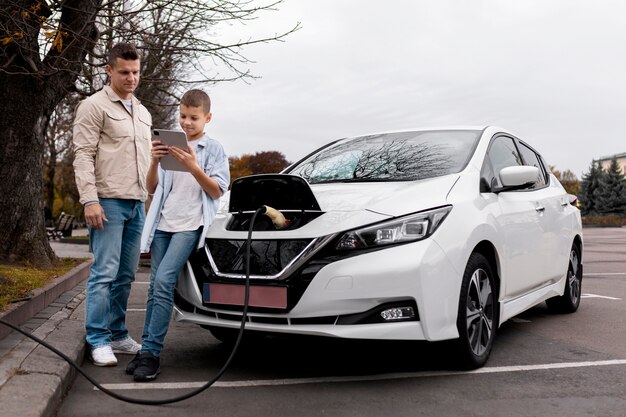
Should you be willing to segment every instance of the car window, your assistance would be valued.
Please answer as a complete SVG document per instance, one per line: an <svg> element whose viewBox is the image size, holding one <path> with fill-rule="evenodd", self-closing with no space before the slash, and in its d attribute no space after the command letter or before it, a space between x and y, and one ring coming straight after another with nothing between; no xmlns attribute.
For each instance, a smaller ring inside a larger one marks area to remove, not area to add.
<svg viewBox="0 0 626 417"><path fill-rule="evenodd" d="M550 172L552 172L548 169L549 165L548 164L543 157L544 156L539 155L539 159L541 164L543 168L543 172L545 173L546 181L547 184L549 184L551 180L551 176Z"/></svg>
<svg viewBox="0 0 626 417"><path fill-rule="evenodd" d="M524 161L524 165L537 167L539 170L539 176L535 184L531 187L532 189L544 187L547 183L547 175L543 166L539 159L538 155L531 149L523 143L519 141L519 149L521 154Z"/></svg>
<svg viewBox="0 0 626 417"><path fill-rule="evenodd" d="M522 160L518 152L513 139L509 137L499 136L494 139L491 144L481 172L481 183L482 185L483 181L482 175L490 176L490 178L485 178L485 182L493 186L495 181L495 185L499 187L502 186L498 174L500 170L506 167L523 165ZM481 191L482 191L483 187L481 184Z"/></svg>
<svg viewBox="0 0 626 417"><path fill-rule="evenodd" d="M402 181L425 179L460 172L466 165L475 149L481 132L472 130L454 130L450 131L425 131L392 133L367 136L343 140L314 154L290 168L287 173L303 176L310 184L329 182Z"/></svg>
<svg viewBox="0 0 626 417"><path fill-rule="evenodd" d="M353 173L356 169L359 162L362 151L358 150L348 150L348 151L335 154L323 159L317 161L314 168L310 173L309 182L312 180L315 182L324 182L341 179L351 178Z"/></svg>

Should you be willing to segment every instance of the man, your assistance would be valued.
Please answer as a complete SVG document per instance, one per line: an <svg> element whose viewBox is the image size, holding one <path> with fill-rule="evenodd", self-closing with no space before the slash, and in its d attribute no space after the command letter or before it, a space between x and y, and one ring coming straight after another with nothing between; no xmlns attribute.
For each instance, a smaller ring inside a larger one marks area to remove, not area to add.
<svg viewBox="0 0 626 417"><path fill-rule="evenodd" d="M125 321L128 298L137 268L140 254L140 239L145 218L144 202L147 198L146 177L151 157L151 117L148 111L133 95L139 81L140 57L134 45L120 42L111 49L106 67L111 84L80 103L76 110L73 128L73 139L75 155L74 166L77 186L84 209L85 219L90 231L90 243L94 258L87 284L86 313L86 336L92 362L98 366L116 366L117 360L114 353L136 354L142 347L129 336Z"/></svg>

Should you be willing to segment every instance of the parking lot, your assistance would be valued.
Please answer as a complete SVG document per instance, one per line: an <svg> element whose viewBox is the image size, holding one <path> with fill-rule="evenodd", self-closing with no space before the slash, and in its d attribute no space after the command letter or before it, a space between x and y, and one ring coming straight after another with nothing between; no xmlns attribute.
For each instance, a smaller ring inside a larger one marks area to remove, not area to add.
<svg viewBox="0 0 626 417"><path fill-rule="evenodd" d="M221 380L208 390L184 402L160 407L138 406L117 401L96 390L79 375L57 416L80 416L187 416L391 416L562 416L623 416L626 408L626 302L626 228L585 228L583 297L579 311L570 315L553 315L541 304L501 326L490 360L484 368L469 373L452 368L446 343L386 342L276 337L244 345ZM231 351L198 326L172 323L161 362L162 373L155 383L137 385L123 371L131 357L118 355L121 364L114 368L98 368L85 361L84 367L95 378L121 394L141 398L167 398L177 396L201 385L217 373ZM131 294L128 321L132 336L140 340L148 277L148 268L141 268Z"/></svg>

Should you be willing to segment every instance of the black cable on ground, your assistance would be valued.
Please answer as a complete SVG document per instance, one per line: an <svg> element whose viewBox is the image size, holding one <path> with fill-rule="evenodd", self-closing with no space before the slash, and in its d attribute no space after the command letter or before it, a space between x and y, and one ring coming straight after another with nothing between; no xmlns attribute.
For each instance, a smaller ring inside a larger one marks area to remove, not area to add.
<svg viewBox="0 0 626 417"><path fill-rule="evenodd" d="M256 210L251 219L246 246L246 262L245 293L241 324L236 342L230 355L222 367L216 375L204 385L186 394L168 399L156 400L139 399L125 396L105 388L83 370L81 369L79 365L66 355L43 340L29 333L10 323L0 319L0 324L3 324L26 336L45 347L59 356L67 362L89 381L92 384L104 393L118 400L130 403L144 405L164 405L179 402L195 396L204 391L212 385L224 374L235 355L241 342L247 317L249 299L250 279L250 261L251 239L253 228L257 215L264 211L265 206ZM146 384L146 388L149 389L149 384Z"/></svg>

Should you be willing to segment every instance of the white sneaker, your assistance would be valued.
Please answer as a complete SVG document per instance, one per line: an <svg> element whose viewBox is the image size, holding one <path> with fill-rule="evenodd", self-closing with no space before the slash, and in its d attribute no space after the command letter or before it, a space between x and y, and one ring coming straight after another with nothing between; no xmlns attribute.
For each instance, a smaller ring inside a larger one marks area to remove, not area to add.
<svg viewBox="0 0 626 417"><path fill-rule="evenodd" d="M140 351L142 346L134 340L129 336L123 339L116 341L111 341L111 347L114 353L123 354L130 354L134 355Z"/></svg>
<svg viewBox="0 0 626 417"><path fill-rule="evenodd" d="M117 365L117 359L113 353L110 345L106 345L96 348L92 349L90 353L91 360L95 366L113 366Z"/></svg>

